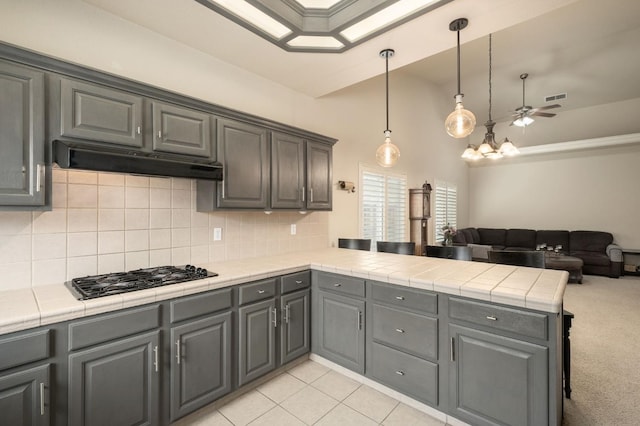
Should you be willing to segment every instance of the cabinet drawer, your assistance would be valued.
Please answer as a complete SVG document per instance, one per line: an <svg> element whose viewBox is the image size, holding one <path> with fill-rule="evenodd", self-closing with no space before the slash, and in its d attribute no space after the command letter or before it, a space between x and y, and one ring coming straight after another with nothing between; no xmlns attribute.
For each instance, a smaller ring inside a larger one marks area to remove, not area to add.
<svg viewBox="0 0 640 426"><path fill-rule="evenodd" d="M371 315L372 325L372 335L374 340L388 345L422 358L437 360L438 348L438 319L424 316L379 305L373 304Z"/></svg>
<svg viewBox="0 0 640 426"><path fill-rule="evenodd" d="M243 285L239 289L239 305L243 305L249 303L269 298L274 297L276 288L276 278L273 279L265 280Z"/></svg>
<svg viewBox="0 0 640 426"><path fill-rule="evenodd" d="M232 289L228 288L221 290L203 294L199 294L179 299L170 303L170 314L171 322L173 323L196 317L232 307Z"/></svg>
<svg viewBox="0 0 640 426"><path fill-rule="evenodd" d="M0 339L0 370L2 370L26 364L48 358L50 354L50 330L47 329L11 337Z"/></svg>
<svg viewBox="0 0 640 426"><path fill-rule="evenodd" d="M368 365L368 373L377 380L401 392L411 396L421 401L434 405L438 405L438 365L373 342Z"/></svg>
<svg viewBox="0 0 640 426"><path fill-rule="evenodd" d="M362 279L327 273L318 273L318 289L327 290L339 293L353 296L364 297L365 293L365 283Z"/></svg>
<svg viewBox="0 0 640 426"><path fill-rule="evenodd" d="M158 305L153 305L140 308L136 308L128 311L111 314L74 322L69 325L69 350L75 350L93 345L136 334L159 327L160 325L160 310Z"/></svg>
<svg viewBox="0 0 640 426"><path fill-rule="evenodd" d="M372 282L370 288L372 298L377 301L405 308L432 314L437 314L437 294L425 291L416 290L397 285L388 285L380 283Z"/></svg>
<svg viewBox="0 0 640 426"><path fill-rule="evenodd" d="M304 271L302 272L296 273L284 276L281 278L280 293L284 294L298 290L307 288L310 286L311 278L310 271Z"/></svg>
<svg viewBox="0 0 640 426"><path fill-rule="evenodd" d="M516 333L525 336L547 340L548 333L547 316L543 314L513 309L495 305L464 300L454 298L450 298L449 307L449 315L451 319L464 321L489 327L493 329Z"/></svg>

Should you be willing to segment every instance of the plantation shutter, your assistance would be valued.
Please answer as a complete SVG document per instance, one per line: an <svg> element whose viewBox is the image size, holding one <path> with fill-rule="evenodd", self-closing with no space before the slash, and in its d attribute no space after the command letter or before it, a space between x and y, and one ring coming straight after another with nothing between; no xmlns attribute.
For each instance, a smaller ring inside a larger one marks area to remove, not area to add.
<svg viewBox="0 0 640 426"><path fill-rule="evenodd" d="M407 185L405 176L386 174L377 171L361 170L361 238L371 238L374 249L376 241L405 241L407 214Z"/></svg>
<svg viewBox="0 0 640 426"><path fill-rule="evenodd" d="M435 242L442 242L444 239L442 228L448 224L457 228L457 187L453 184L441 181L436 181L435 196Z"/></svg>

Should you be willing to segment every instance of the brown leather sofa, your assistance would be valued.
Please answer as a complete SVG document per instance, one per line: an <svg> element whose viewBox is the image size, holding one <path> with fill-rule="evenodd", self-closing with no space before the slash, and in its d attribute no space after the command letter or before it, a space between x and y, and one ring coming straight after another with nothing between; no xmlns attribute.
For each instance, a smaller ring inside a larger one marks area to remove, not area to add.
<svg viewBox="0 0 640 426"><path fill-rule="evenodd" d="M495 250L534 250L542 244L552 247L561 246L560 253L580 258L584 261L583 274L602 275L616 278L621 275L623 266L622 249L614 243L612 233L597 231L538 230L522 229L482 228L465 228L459 230L453 238L453 244L460 245L485 246Z"/></svg>

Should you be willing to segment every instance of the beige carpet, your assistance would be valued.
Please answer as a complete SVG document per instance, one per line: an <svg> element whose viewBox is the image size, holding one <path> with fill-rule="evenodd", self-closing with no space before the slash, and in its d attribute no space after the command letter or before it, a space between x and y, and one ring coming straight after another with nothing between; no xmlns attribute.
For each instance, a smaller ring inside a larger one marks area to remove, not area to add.
<svg viewBox="0 0 640 426"><path fill-rule="evenodd" d="M585 276L582 285L570 284L565 291L564 307L576 315L571 329L572 365L571 379L572 391L571 400L565 399L564 418L563 425L570 426L601 425L640 425L640 277L627 276L617 279L592 276Z"/></svg>

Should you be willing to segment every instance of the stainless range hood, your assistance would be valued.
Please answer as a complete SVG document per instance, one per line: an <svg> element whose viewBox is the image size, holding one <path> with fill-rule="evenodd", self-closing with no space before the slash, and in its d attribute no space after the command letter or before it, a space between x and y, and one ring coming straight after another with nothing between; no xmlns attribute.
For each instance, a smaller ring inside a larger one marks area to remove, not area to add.
<svg viewBox="0 0 640 426"><path fill-rule="evenodd" d="M223 180L223 166L217 162L210 162L186 161L182 158L168 154L152 154L131 150L122 150L86 144L81 144L60 140L53 140L53 160L62 168L92 170L97 171L127 173L171 177L177 177L213 180Z"/></svg>

